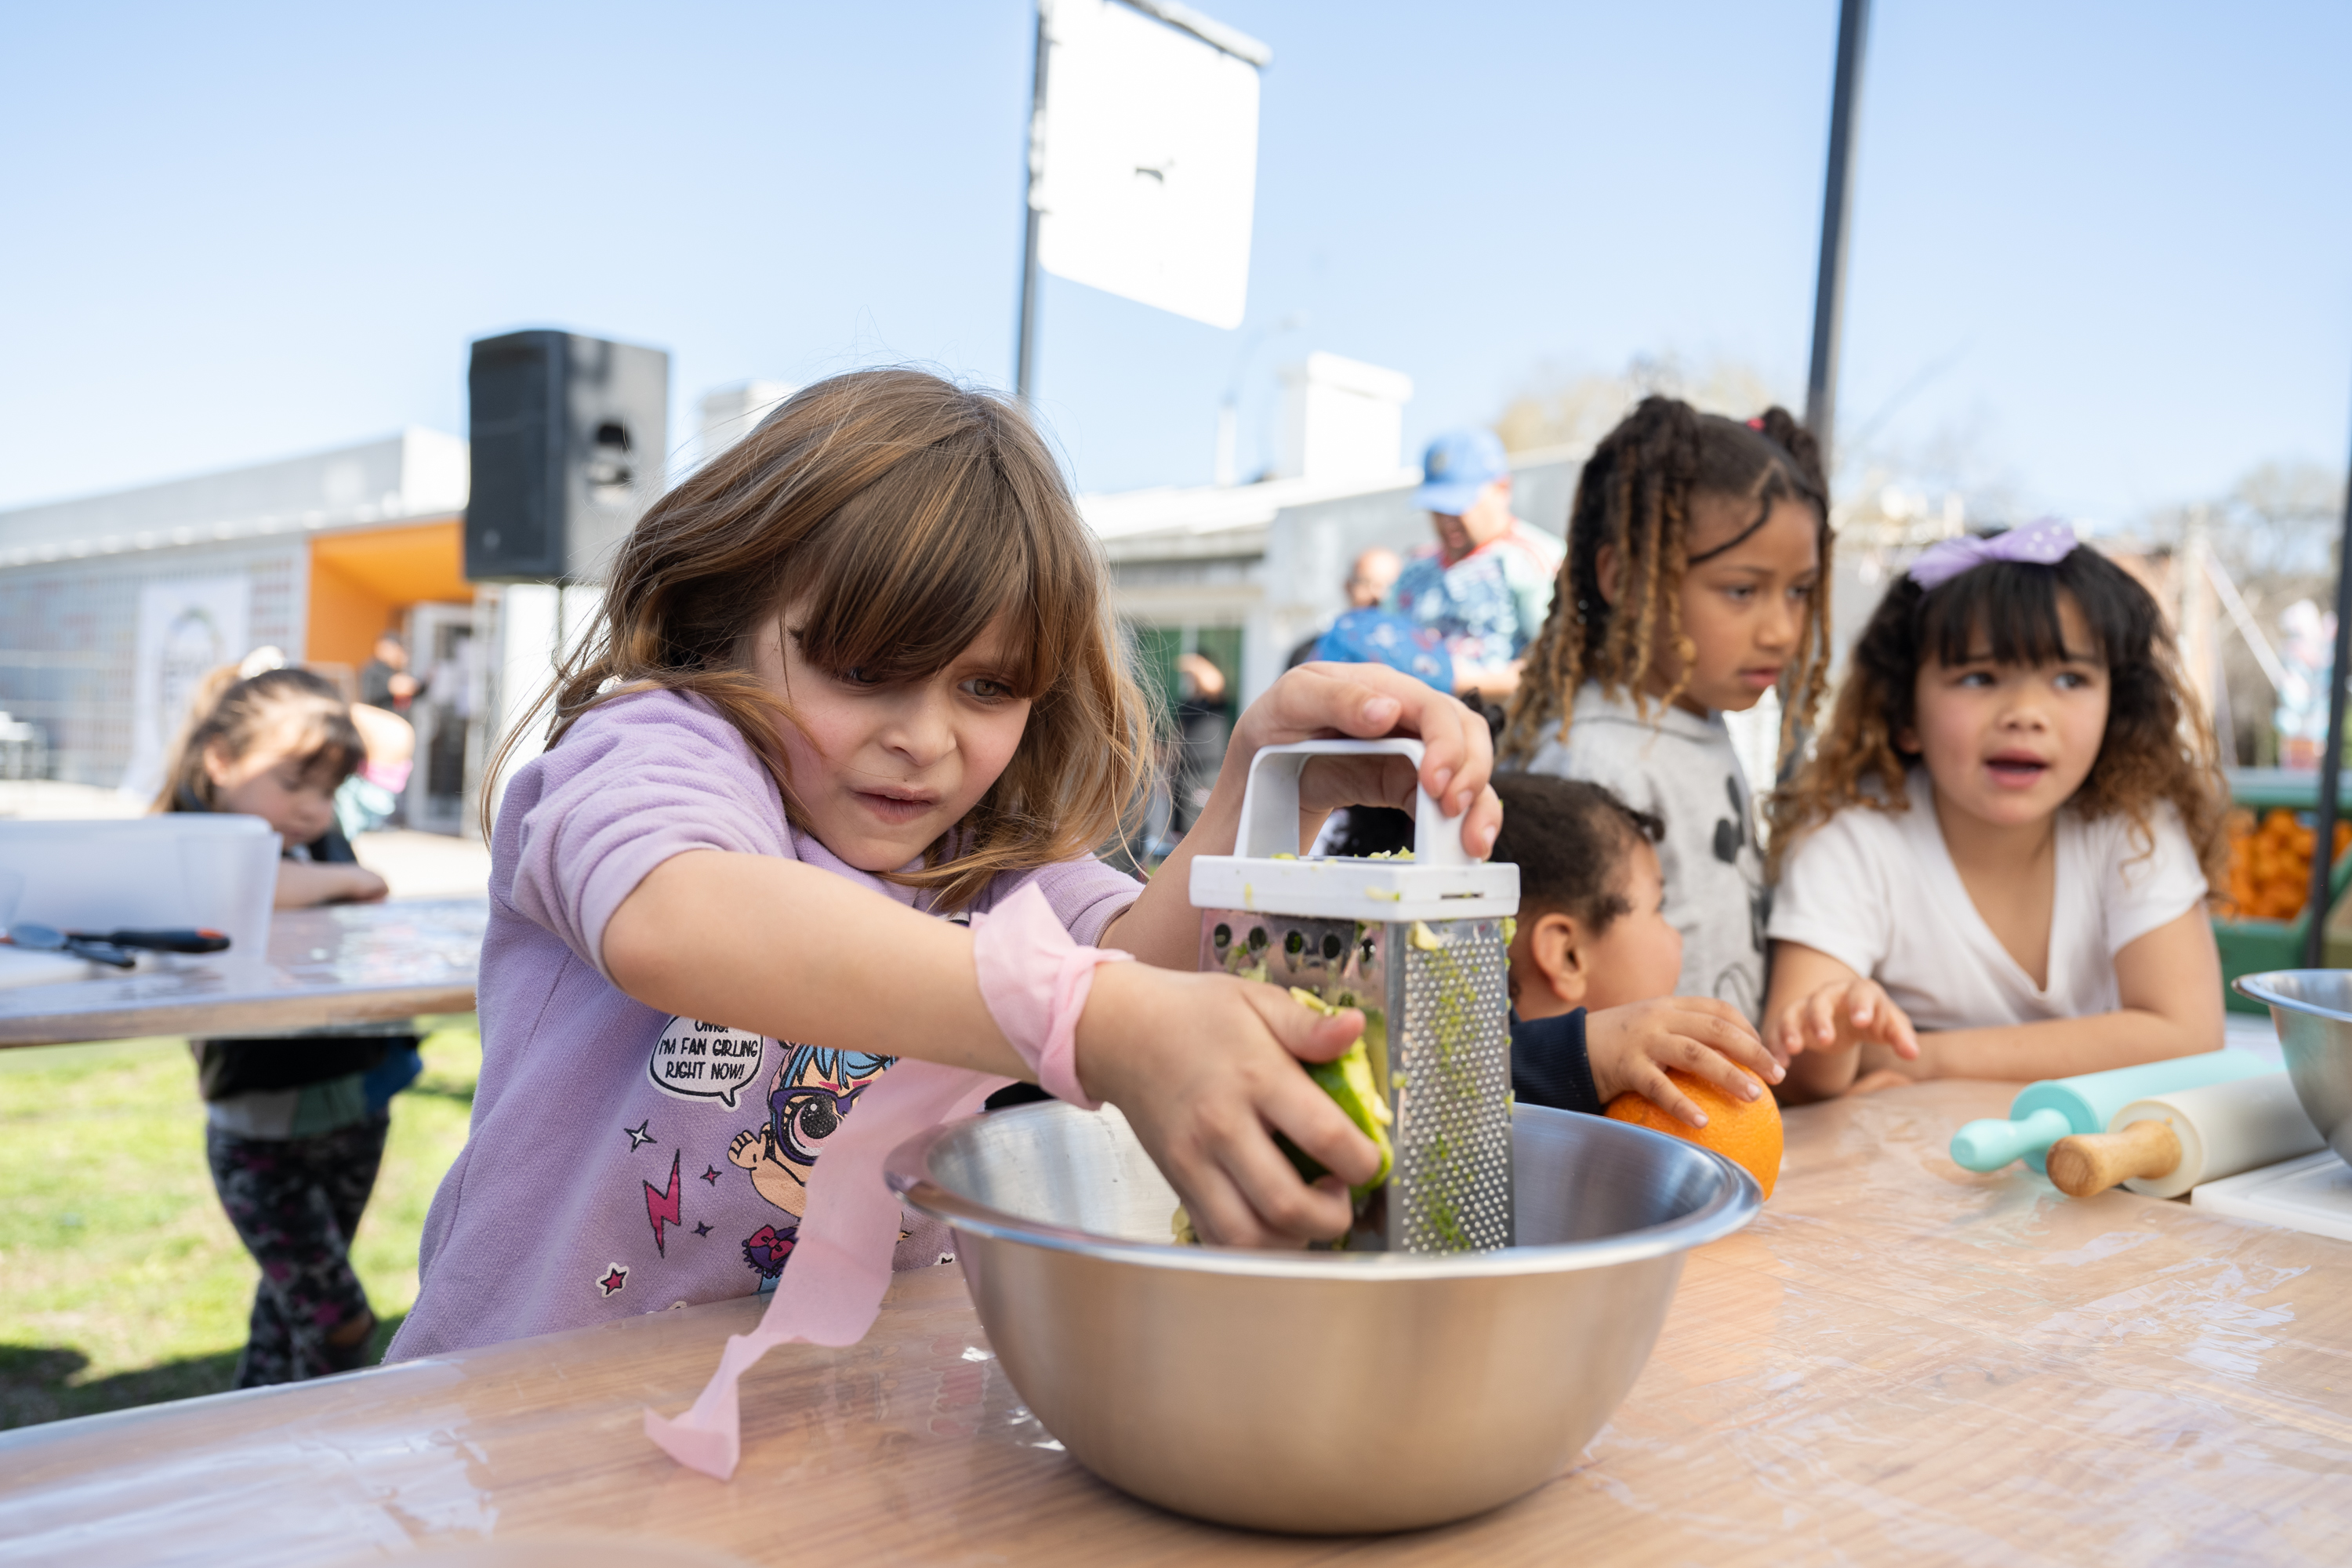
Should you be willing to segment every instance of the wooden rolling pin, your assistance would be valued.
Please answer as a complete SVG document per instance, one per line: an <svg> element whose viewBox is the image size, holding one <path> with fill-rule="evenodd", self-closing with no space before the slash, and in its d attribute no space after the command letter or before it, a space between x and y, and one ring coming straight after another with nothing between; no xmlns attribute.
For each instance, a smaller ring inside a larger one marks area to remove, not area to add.
<svg viewBox="0 0 2352 1568"><path fill-rule="evenodd" d="M2325 1142L2300 1105L2287 1073L2280 1072L2143 1098L2118 1110L2103 1133L2076 1134L2058 1140L2047 1152L2047 1172L2053 1184L2071 1196L2086 1197L2120 1184L2143 1195L2173 1198L2198 1184L2312 1152Z"/></svg>
<svg viewBox="0 0 2352 1568"><path fill-rule="evenodd" d="M2221 1050L2031 1084L2015 1097L2007 1119L1987 1119L1967 1122L1950 1140L1950 1157L1965 1169L1990 1173L2022 1157L2037 1173L2044 1169L2046 1153L2055 1142L2068 1135L2106 1131L2116 1110L2137 1100L2267 1073L2272 1069L2264 1059L2243 1051Z"/></svg>

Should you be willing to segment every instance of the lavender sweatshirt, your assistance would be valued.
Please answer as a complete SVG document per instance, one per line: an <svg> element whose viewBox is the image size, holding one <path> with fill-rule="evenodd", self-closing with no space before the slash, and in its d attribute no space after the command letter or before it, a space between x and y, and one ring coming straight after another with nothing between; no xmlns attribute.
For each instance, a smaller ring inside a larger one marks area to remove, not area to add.
<svg viewBox="0 0 2352 1568"><path fill-rule="evenodd" d="M698 699L657 691L613 700L583 716L559 745L518 771L498 819L478 994L485 1052L467 1144L437 1192L421 1238L421 1292L386 1359L404 1359L772 1289L793 1248L809 1173L824 1139L892 1058L893 1042L878 1037L855 1049L818 1049L656 1012L622 993L601 969L604 923L654 867L678 853L705 848L797 858L913 906L917 892L851 868L786 821L778 788L738 731ZM1034 879L1077 942L1091 944L1140 891L1139 883L1090 857L994 879L972 908L984 911ZM895 1259L900 1269L949 1260L952 1244L944 1226L908 1214ZM794 939L788 923L772 932L780 945Z"/></svg>

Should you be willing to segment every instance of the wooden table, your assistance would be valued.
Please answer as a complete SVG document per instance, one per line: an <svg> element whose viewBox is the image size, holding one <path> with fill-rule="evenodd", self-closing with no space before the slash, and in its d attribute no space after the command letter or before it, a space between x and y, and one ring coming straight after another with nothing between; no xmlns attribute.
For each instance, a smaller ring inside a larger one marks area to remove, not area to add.
<svg viewBox="0 0 2352 1568"><path fill-rule="evenodd" d="M639 1407L682 1408L758 1303L727 1302L302 1385L83 1419L0 1435L0 1562L303 1563L376 1558L492 1537L479 1562L614 1562L1149 1563L1399 1561L1615 1564L2342 1563L2352 1558L2352 1245L2223 1219L2119 1192L2074 1203L2021 1168L1980 1177L1949 1163L1944 1147L1958 1121L2003 1110L2010 1087L1952 1081L1797 1110L1780 1189L1755 1226L1693 1256L1656 1350L1633 1391L1578 1469L1481 1520L1411 1536L1337 1542L1257 1536L1198 1524L1126 1500L1082 1472L1027 1413L991 1357L953 1268L902 1276L867 1342L845 1352L787 1346L747 1378L744 1462L730 1485L678 1468L641 1436ZM554 1537L564 1555L517 1556Z"/></svg>
<svg viewBox="0 0 2352 1568"><path fill-rule="evenodd" d="M214 958L163 954L143 958L142 969L116 976L0 990L0 1047L155 1036L276 1034L345 1023L472 1010L487 903L480 898L328 906L276 912L266 963L234 964Z"/></svg>

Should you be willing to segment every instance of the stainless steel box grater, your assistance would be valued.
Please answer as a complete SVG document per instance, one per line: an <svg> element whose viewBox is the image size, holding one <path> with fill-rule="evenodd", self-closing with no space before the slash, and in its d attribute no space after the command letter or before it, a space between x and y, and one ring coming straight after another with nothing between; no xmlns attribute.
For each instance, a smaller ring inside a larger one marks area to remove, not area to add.
<svg viewBox="0 0 2352 1568"><path fill-rule="evenodd" d="M1320 741L1263 749L1253 762L1236 856L1195 858L1190 900L1203 910L1200 966L1309 991L1336 1005L1362 1007L1375 1081L1390 1105L1395 1157L1391 1179L1360 1214L1350 1247L1417 1252L1482 1250L1509 1246L1513 1238L1507 966L1508 922L1517 908L1517 868L1473 862L1461 849L1457 828L1424 794L1416 804L1416 847L1411 859L1301 858L1297 851L1299 770L1314 755L1394 752L1420 763L1420 742L1401 739L1372 742Z"/></svg>

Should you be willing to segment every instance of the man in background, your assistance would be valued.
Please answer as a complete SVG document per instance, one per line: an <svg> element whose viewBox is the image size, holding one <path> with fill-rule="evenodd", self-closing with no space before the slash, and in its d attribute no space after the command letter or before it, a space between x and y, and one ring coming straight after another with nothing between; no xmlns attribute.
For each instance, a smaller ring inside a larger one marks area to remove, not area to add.
<svg viewBox="0 0 2352 1568"><path fill-rule="evenodd" d="M1385 603L1402 571L1402 562L1394 551L1377 545L1357 554L1342 589L1349 611L1381 607ZM1318 632L1301 642L1290 652L1285 668L1294 668L1314 658L1323 634Z"/></svg>
<svg viewBox="0 0 2352 1568"><path fill-rule="evenodd" d="M374 645L373 658L358 672L362 702L406 717L415 699L422 693L423 685L409 669L409 658L402 637L389 630L381 635Z"/></svg>
<svg viewBox="0 0 2352 1568"><path fill-rule="evenodd" d="M1171 837L1180 839L1191 827L1204 806L1221 770L1230 730L1226 700L1228 684L1224 671L1199 652L1185 652L1176 658L1175 719L1177 727L1171 784L1172 801Z"/></svg>
<svg viewBox="0 0 2352 1568"><path fill-rule="evenodd" d="M1453 662L1454 692L1462 697L1500 701L1515 689L1525 648L1543 624L1565 551L1564 542L1517 519L1512 510L1511 479L1504 447L1492 431L1475 429L1441 435L1426 448L1423 482L1414 500L1430 513L1435 543L1416 550L1395 584L1393 608L1441 634Z"/></svg>

